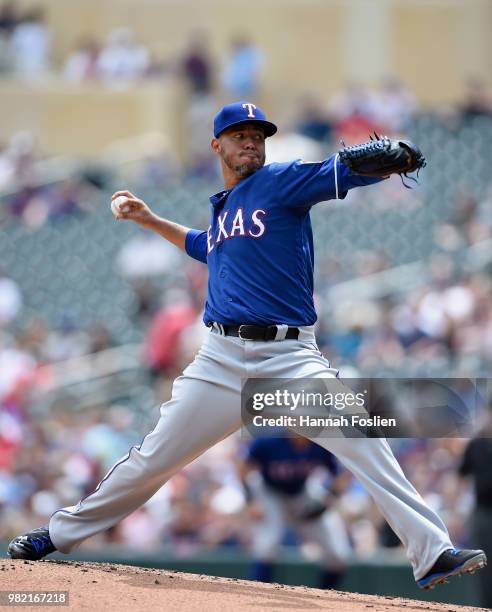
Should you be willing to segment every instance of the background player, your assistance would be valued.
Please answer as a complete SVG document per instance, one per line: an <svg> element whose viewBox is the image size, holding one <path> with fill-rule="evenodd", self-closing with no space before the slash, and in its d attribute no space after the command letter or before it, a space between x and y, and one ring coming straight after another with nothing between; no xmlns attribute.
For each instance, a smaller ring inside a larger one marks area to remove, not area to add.
<svg viewBox="0 0 492 612"><path fill-rule="evenodd" d="M287 527L293 528L302 541L316 542L323 552L321 562L323 569L319 587L324 588L335 588L343 575L351 549L343 519L331 505L346 486L348 474L340 472L338 463L333 455L308 439L298 436L287 438L258 438L248 446L244 461L240 466L240 474L245 487L252 527L252 553L255 560L250 575L252 579L271 583L273 577L273 564ZM320 467L324 473L323 486L314 491L310 490L308 484L310 478Z"/></svg>

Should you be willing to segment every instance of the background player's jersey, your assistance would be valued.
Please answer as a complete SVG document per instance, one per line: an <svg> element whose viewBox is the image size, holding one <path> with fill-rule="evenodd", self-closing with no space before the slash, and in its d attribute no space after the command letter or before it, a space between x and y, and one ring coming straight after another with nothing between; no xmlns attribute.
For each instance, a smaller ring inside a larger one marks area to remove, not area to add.
<svg viewBox="0 0 492 612"><path fill-rule="evenodd" d="M312 325L316 320L313 298L313 270L314 262L312 229L309 213L311 207L318 202L336 198L344 198L348 189L377 182L382 179L351 175L346 167L335 156L322 162L306 163L298 161L287 163L276 163L265 166L232 188L211 196L212 209L211 222L208 232L189 230L186 239L186 250L189 255L208 264L209 274L208 293L204 318L205 323L216 321L223 324L247 323L261 325L278 324L299 325Z"/></svg>
<svg viewBox="0 0 492 612"><path fill-rule="evenodd" d="M246 460L256 464L266 484L271 488L286 495L296 495L302 491L309 476L315 468L322 466L328 469L332 475L336 475L339 471L338 463L332 454L316 444L311 442L303 447L295 446L290 438L259 438L253 441L246 454Z"/></svg>

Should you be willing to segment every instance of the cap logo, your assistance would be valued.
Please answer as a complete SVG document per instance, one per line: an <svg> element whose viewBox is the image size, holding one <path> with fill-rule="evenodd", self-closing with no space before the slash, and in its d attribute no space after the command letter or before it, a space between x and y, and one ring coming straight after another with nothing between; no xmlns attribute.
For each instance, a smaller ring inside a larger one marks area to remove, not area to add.
<svg viewBox="0 0 492 612"><path fill-rule="evenodd" d="M255 113L254 115L253 109L257 110L256 109L256 105L250 103L241 104L244 109L248 108L248 118L255 118Z"/></svg>

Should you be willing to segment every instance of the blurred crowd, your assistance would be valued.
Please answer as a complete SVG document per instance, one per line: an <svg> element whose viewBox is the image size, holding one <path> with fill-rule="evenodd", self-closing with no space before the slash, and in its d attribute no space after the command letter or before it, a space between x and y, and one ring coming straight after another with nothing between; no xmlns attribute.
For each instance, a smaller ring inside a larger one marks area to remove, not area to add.
<svg viewBox="0 0 492 612"><path fill-rule="evenodd" d="M115 85L123 85L140 79L171 74L182 77L190 96L205 97L220 90L226 97L236 99L253 98L261 92L268 59L263 49L245 34L237 33L230 38L228 52L219 62L214 56L211 46L210 33L205 29L197 29L190 33L188 42L183 50L174 57L156 57L131 26L121 27L108 31L106 40L99 40L89 33L81 39L62 61L61 65L56 64L53 57L57 41L43 8L35 5L23 9L11 0L5 0L0 6L0 73L26 79L40 79L53 74L62 74L70 83L98 80ZM327 136L325 122L344 121L349 117L357 116L361 127L365 129L367 123L384 126L388 130L399 130L417 106L414 96L394 78L388 78L373 92L356 83L347 84L346 90L336 95L327 109L319 109L318 101L305 97L305 132L315 138ZM490 92L481 80L473 78L469 81L467 94L461 109L466 115L490 114L492 110Z"/></svg>
<svg viewBox="0 0 492 612"><path fill-rule="evenodd" d="M33 79L45 76L50 69L50 55L53 42L53 35L46 23L44 12L41 7L35 7L20 11L15 2L10 1L4 3L0 9L0 71L5 74L14 74L20 78Z"/></svg>
<svg viewBox="0 0 492 612"><path fill-rule="evenodd" d="M48 22L43 7L35 5L27 9L22 9L11 0L6 0L0 7L0 73L26 80L36 80L60 74L69 82L101 81L110 85L121 86L141 79L172 75L182 76L193 94L209 94L214 86L220 85L224 91L238 98L247 97L256 93L264 64L264 53L246 37L238 35L231 39L229 53L217 70L209 48L207 37L204 31L195 31L191 36L189 46L183 54L176 57L161 58L155 57L149 47L141 41L132 27L119 27L108 32L106 40L102 41L89 35L80 40L59 65L54 60L56 41L54 32Z"/></svg>
<svg viewBox="0 0 492 612"><path fill-rule="evenodd" d="M166 159L161 159L167 168L167 177L178 174L179 178L197 177L209 180L217 178L217 167L209 148L211 118L223 100L260 99L265 90L265 78L268 73L268 58L264 49L248 35L239 32L230 36L228 51L219 60L214 54L211 33L204 29L195 30L172 57L157 57L130 25L108 31L106 40L98 40L88 34L61 60L54 61L56 43L55 36L41 7L21 8L11 0L5 0L0 6L0 76L26 80L49 80L51 75L70 83L100 82L110 87L123 88L134 85L142 79L173 79L181 82L186 95L183 107L184 125L183 134L188 135L186 162L181 166L168 150ZM423 112L410 88L394 76L389 76L371 87L357 82L349 82L329 98L305 91L295 102L295 111L292 116L280 117L281 129L272 146L277 160L292 152L294 144L307 157L337 146L341 138L350 144L366 139L373 132L395 134L404 134L414 118ZM11 142L0 142L0 191L20 185L32 188L33 176L29 171L35 162L49 157L49 151L42 151L29 134L23 133L14 136ZM435 109L443 121L465 122L477 117L492 117L492 96L489 85L480 78L472 77L467 82L463 99L455 108ZM154 160L148 160L149 172L156 170ZM56 202L53 208L65 210L67 206ZM39 195L27 192L21 200ZM13 208L24 210L25 203L17 204Z"/></svg>

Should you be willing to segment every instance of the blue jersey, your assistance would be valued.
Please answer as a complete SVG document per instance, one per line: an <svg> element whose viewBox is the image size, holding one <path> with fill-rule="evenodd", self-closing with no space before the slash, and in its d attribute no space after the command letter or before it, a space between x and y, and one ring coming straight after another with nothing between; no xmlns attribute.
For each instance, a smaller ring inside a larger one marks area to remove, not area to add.
<svg viewBox="0 0 492 612"><path fill-rule="evenodd" d="M324 161L313 163L294 162L268 164L241 181L234 187L211 196L212 211L209 231L190 230L186 237L186 251L192 257L208 264L209 279L204 318L206 324L213 321L227 325L236 324L254 324L259 325L284 324L295 326L312 325L316 320L313 296L313 270L314 266L313 237L309 212L313 204L335 198L344 198L350 188L375 183L381 180L352 174L338 159L337 155Z"/></svg>
<svg viewBox="0 0 492 612"><path fill-rule="evenodd" d="M259 438L254 440L247 452L247 459L257 465L266 484L273 489L287 495L296 495L302 491L308 477L316 467L324 466L333 475L338 474L338 463L332 454L313 442L303 447L296 447L291 438Z"/></svg>

